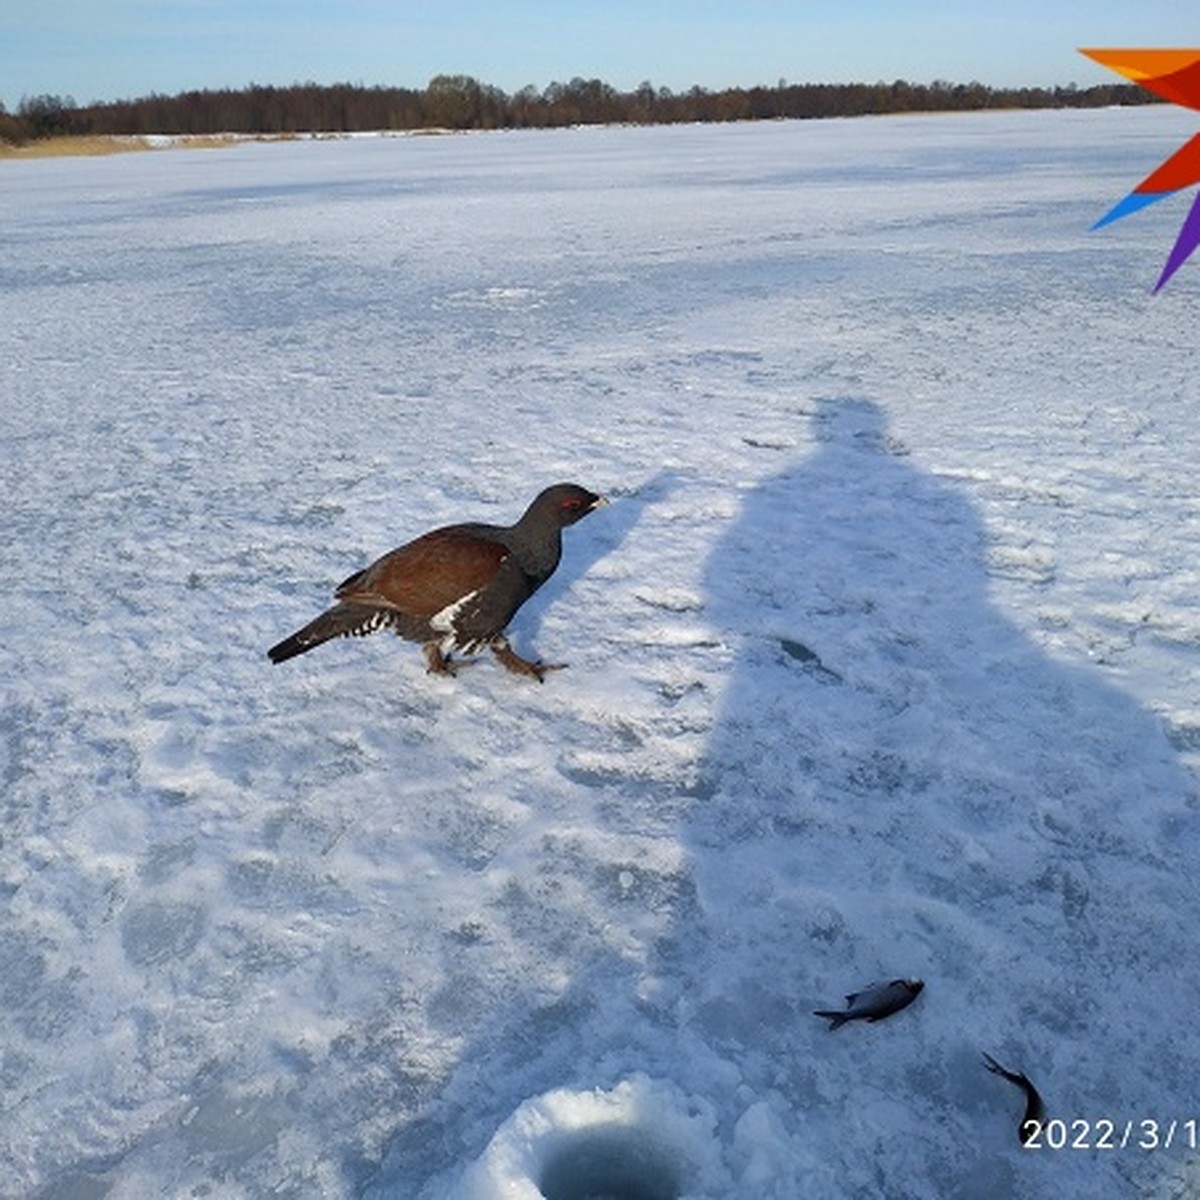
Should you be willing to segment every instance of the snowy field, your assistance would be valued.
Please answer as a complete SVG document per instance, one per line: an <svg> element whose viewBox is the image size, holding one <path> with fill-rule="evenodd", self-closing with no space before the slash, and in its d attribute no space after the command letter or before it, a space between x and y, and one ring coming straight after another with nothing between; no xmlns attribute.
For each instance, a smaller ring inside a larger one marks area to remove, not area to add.
<svg viewBox="0 0 1200 1200"><path fill-rule="evenodd" d="M1189 202L1181 197L1094 234L1088 226L1196 130L1194 113L1149 109L303 142L0 164L0 581L0 1195L6 1200L310 1197L416 1200L1084 1198L1199 1196L1200 996L1200 516L1200 265L1150 294ZM322 609L334 585L382 551L445 521L513 521L540 487L564 479L607 493L613 504L566 532L563 567L511 627L517 649L571 665L540 686L484 661L454 679L427 677L419 650L390 636L335 643L275 668L264 650ZM1022 1150L1020 1092L983 1068L983 1051L1030 1077L1074 1140L1104 1141L1101 1121L1177 1123L1172 1145ZM813 1014L874 979L923 978L920 998L886 1022L830 1030Z"/></svg>

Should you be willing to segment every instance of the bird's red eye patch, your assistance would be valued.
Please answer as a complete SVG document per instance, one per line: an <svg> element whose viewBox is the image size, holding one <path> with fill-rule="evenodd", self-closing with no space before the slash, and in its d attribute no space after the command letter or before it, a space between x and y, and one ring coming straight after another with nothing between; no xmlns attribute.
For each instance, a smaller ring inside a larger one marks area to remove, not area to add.
<svg viewBox="0 0 1200 1200"><path fill-rule="evenodd" d="M582 501L577 498L570 498L562 501L562 508L569 510L575 510L582 507Z"/></svg>

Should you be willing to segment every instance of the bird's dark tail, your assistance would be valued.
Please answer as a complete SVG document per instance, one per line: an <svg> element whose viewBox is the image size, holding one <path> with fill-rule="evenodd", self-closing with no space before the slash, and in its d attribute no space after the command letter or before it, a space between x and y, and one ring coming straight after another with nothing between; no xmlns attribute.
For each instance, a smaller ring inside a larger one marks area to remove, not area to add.
<svg viewBox="0 0 1200 1200"><path fill-rule="evenodd" d="M267 651L272 662L278 664L308 651L331 639L346 636L364 636L393 623L393 615L390 610L365 604L344 602L336 605Z"/></svg>

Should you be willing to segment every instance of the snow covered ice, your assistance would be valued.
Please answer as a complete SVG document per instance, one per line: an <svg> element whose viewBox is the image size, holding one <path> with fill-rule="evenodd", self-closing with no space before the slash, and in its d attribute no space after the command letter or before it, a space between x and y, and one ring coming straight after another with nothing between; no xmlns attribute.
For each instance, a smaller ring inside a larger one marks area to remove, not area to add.
<svg viewBox="0 0 1200 1200"><path fill-rule="evenodd" d="M283 1196L408 1200L774 1198L1196 1196L1200 1172L1182 1123L1200 1120L1197 781L1200 764L1200 434L1195 267L1150 294L1183 212L1167 203L1096 234L1088 226L1195 129L1189 113L1152 109L336 140L4 164L0 170L0 466L4 480L0 686L0 1197L57 1200ZM563 566L512 625L516 649L571 664L539 687L484 660L452 681L428 677L418 649L389 636L333 643L277 668L264 650L322 608L337 582L389 548L442 522L514 520L540 487L565 478L606 493L614 503L565 533ZM1180 1123L1171 1149L1021 1150L1018 1092L983 1068L983 1051L1030 1077L1060 1120ZM923 978L922 996L888 1021L831 1031L812 1012L877 979Z"/></svg>

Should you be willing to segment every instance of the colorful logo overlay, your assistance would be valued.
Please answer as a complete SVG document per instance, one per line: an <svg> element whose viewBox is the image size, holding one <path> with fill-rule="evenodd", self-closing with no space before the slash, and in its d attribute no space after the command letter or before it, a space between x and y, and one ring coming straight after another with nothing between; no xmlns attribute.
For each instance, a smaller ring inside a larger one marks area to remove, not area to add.
<svg viewBox="0 0 1200 1200"><path fill-rule="evenodd" d="M1173 104L1200 110L1200 49L1082 49L1080 52ZM1185 188L1200 183L1200 134L1197 134L1140 183L1092 228L1100 228ZM1200 243L1200 196L1199 192L1166 261L1154 290L1159 291L1183 264Z"/></svg>

